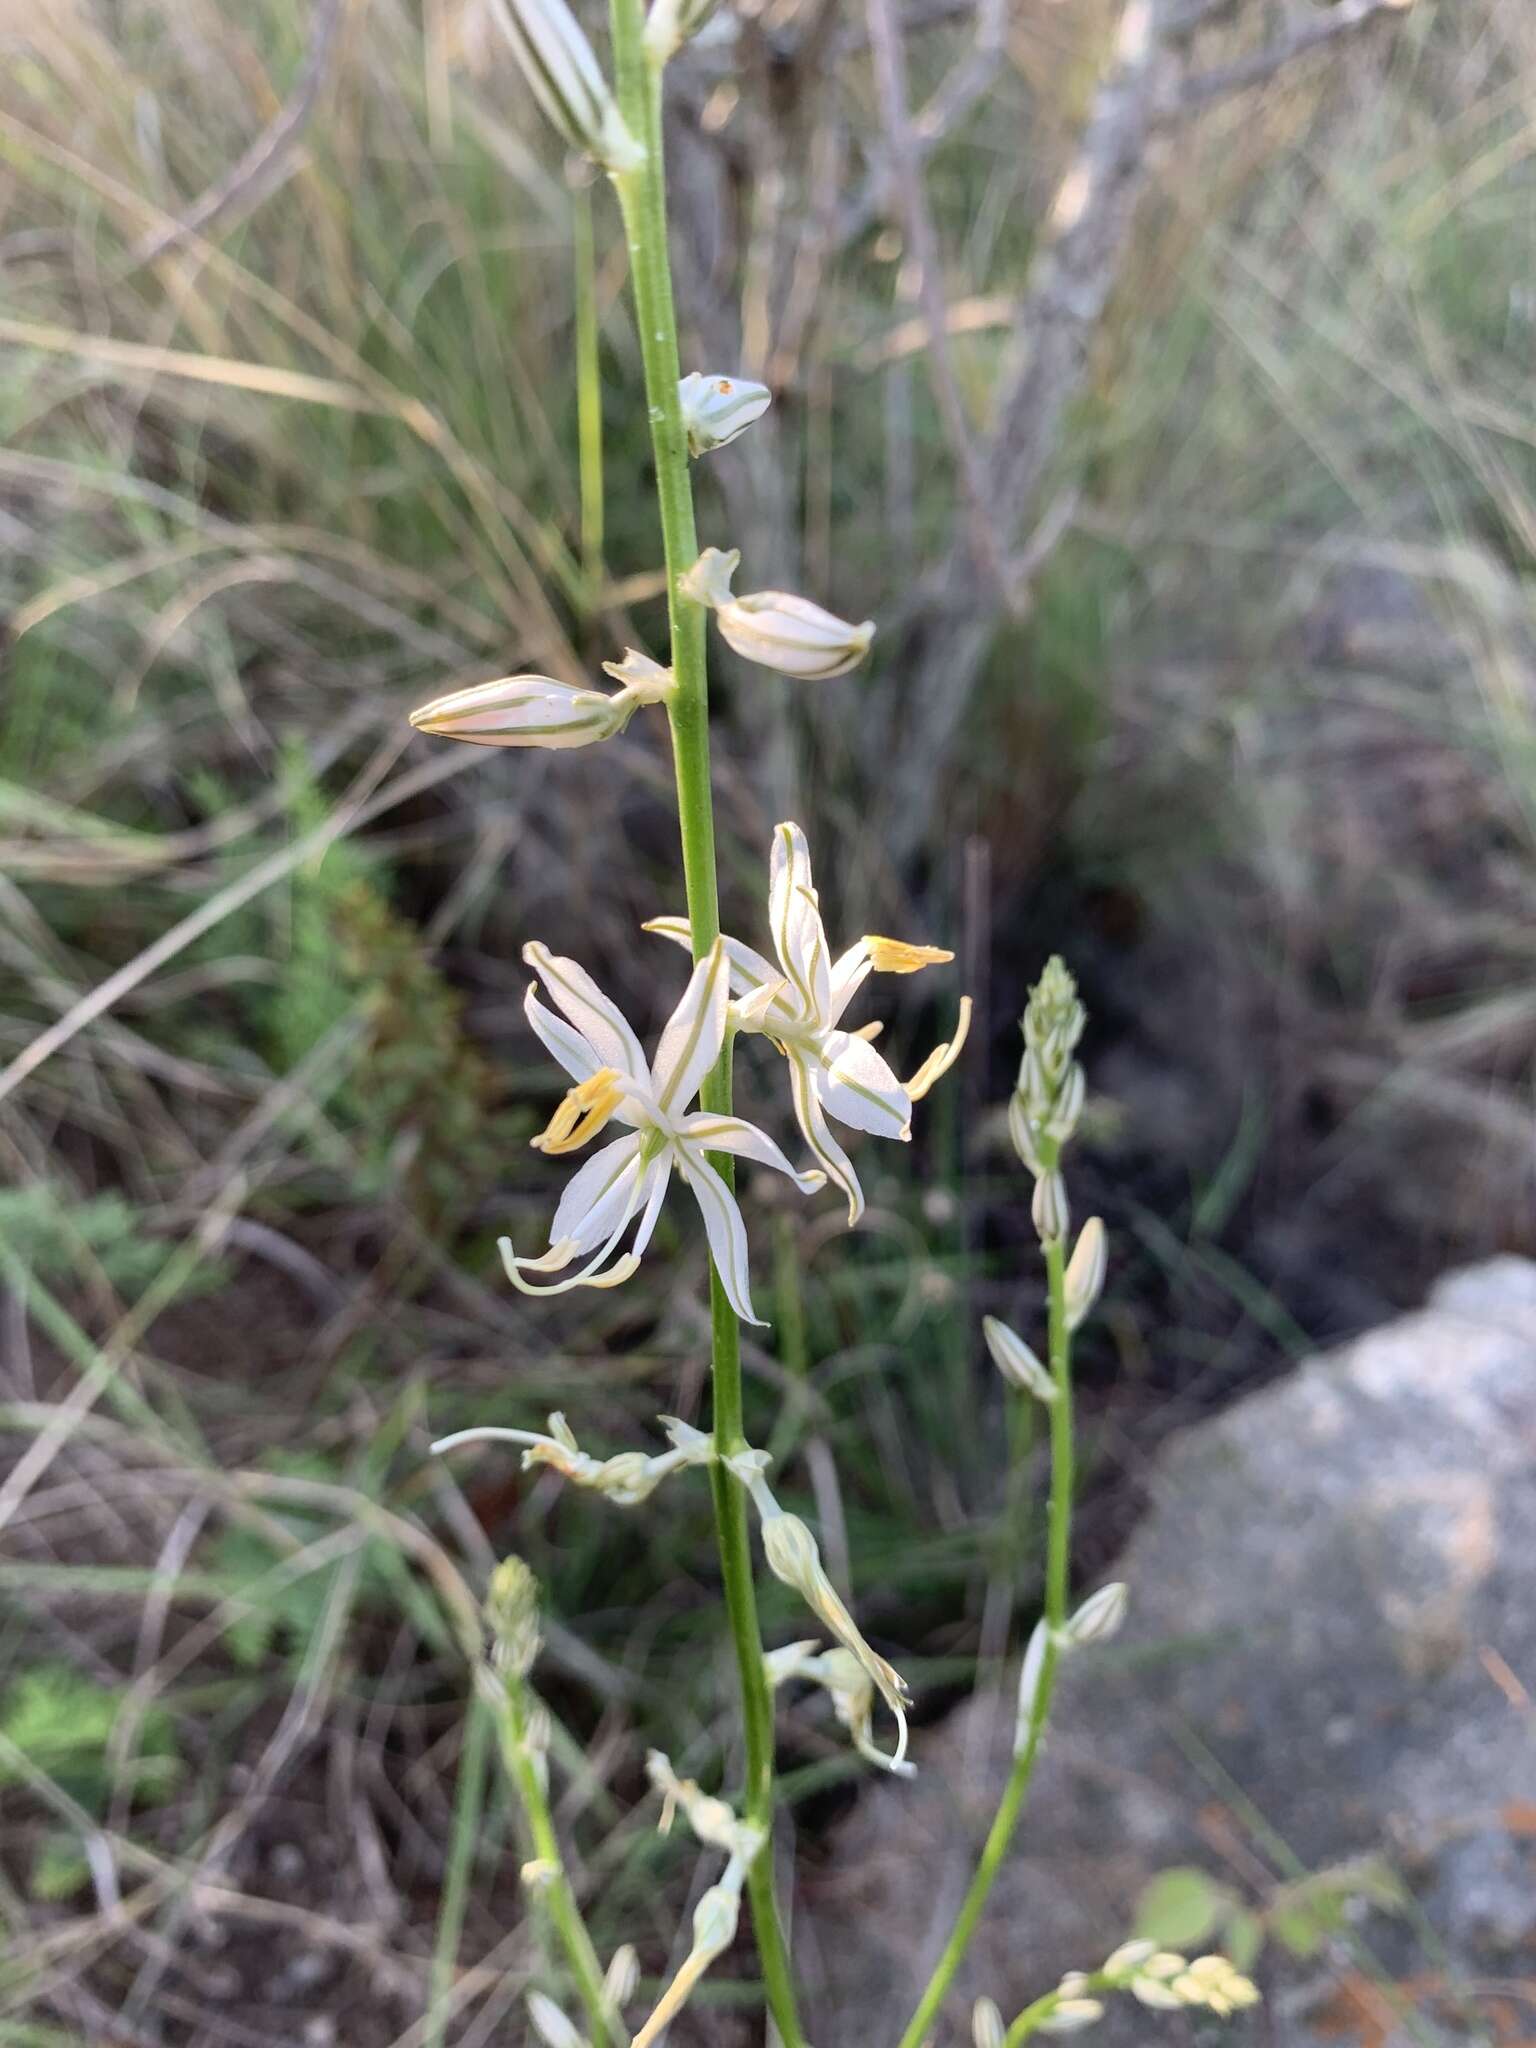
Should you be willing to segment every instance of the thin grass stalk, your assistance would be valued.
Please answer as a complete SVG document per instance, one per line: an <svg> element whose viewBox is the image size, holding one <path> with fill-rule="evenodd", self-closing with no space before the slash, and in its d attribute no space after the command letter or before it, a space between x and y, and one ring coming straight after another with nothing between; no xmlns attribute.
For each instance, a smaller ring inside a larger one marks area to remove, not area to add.
<svg viewBox="0 0 1536 2048"><path fill-rule="evenodd" d="M679 394L680 361L668 246L661 70L647 61L642 0L610 0L616 90L625 121L644 146L644 162L613 177L625 224L651 431L666 568L672 667L676 686L669 711L687 904L695 960L707 955L720 930L710 761L705 609L681 593L680 579L699 557L688 454ZM745 1495L722 1461L744 1448L740 1328L712 1264L711 1285L713 1429L718 1457L710 1473L724 1593L739 1675L746 1761L742 1816L771 1834L774 1800L773 1708L763 1664ZM768 2005L785 2048L804 2048L787 1948L774 1895L771 1841L748 1870L747 1887ZM728 1031L720 1060L700 1089L703 1109L728 1115L732 1108L732 1038ZM715 1153L710 1162L733 1189L733 1160Z"/></svg>
<svg viewBox="0 0 1536 2048"><path fill-rule="evenodd" d="M1059 1634L1066 1622L1075 1462L1069 1332L1065 1296L1065 1247L1059 1238L1044 1245L1048 1290L1049 1365L1057 1396L1050 1406L1051 1485L1048 1515L1045 1604L1048 1639L1025 1740L1017 1750L1002 1797L972 1879L950 1935L897 2048L922 2048L970 1945L1022 1814L1049 1714L1060 1662Z"/></svg>
<svg viewBox="0 0 1536 2048"><path fill-rule="evenodd" d="M592 189L584 167L572 189L572 229L574 249L574 304L581 561L591 603L604 578L605 492L599 322L597 310L596 271Z"/></svg>
<svg viewBox="0 0 1536 2048"><path fill-rule="evenodd" d="M452 1994L477 1847L480 1843L492 1718L482 1701L471 1697L457 1773L449 1842L432 1959L428 2008L423 2036L423 2048L442 2048L452 2008Z"/></svg>

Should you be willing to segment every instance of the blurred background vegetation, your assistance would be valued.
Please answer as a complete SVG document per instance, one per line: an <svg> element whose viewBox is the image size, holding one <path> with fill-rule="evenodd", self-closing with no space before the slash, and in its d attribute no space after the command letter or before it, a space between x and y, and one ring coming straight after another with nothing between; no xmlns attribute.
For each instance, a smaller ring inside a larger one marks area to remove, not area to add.
<svg viewBox="0 0 1536 2048"><path fill-rule="evenodd" d="M634 1807L646 1740L702 1773L732 1769L705 1489L625 1517L493 1456L443 1469L422 1455L431 1434L565 1408L594 1450L643 1442L656 1411L702 1412L701 1246L684 1217L629 1288L533 1313L502 1284L493 1240L537 1236L559 1180L527 1146L552 1096L519 1014L527 937L579 955L642 1025L671 1007L681 963L636 927L680 902L668 766L655 728L556 762L414 740L404 714L443 686L525 667L575 677L662 627L641 383L611 196L559 162L504 55L451 0L57 0L0 18L0 572L6 635L0 765L0 2042L486 2042L508 2023L532 1968L507 1801L465 1716L464 1616L495 1555L519 1548L549 1588L557 1779L602 1929L664 1967L688 1870ZM834 928L953 938L980 1028L908 1155L866 1153L867 1226L749 1185L758 1291L774 1326L748 1354L753 1425L934 1716L1033 1613L1026 1441L1010 1488L978 1315L1033 1312L1027 1205L1000 1129L1025 987L1059 948L1090 1002L1091 1133L1082 1191L1119 1246L1105 1321L1087 1351L1086 1568L1107 1563L1132 1522L1148 1454L1167 1430L1420 1295L1445 1265L1491 1248L1536 1252L1536 735L1529 588L1536 528L1536 18L1525 0L1425 0L1272 66L1332 19L1300 1L1160 8L1153 77L1127 78L1111 4L911 5L902 20L913 126L893 132L860 11L781 0L724 16L676 71L677 233L688 363L770 381L769 421L697 469L704 537L744 549L743 588L785 583L883 629L864 673L816 688L717 661L717 768L727 926L752 924L773 820L803 819ZM1028 417L1041 446L1011 471L986 436L1061 286L1073 184L1129 86L1145 94L1091 276L1067 277L1068 369ZM858 1789L836 1732L813 1702L786 1710L781 1739L805 1857ZM583 283L598 318L607 484L601 555L582 531L574 346ZM913 1060L951 1013L918 985L891 1034ZM915 256L902 148L922 167L935 262Z"/></svg>

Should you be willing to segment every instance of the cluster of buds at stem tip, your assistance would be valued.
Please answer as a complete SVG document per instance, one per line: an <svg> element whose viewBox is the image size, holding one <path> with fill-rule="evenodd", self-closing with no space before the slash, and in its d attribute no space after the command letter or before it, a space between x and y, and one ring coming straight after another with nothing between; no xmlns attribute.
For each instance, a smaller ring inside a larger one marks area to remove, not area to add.
<svg viewBox="0 0 1536 2048"><path fill-rule="evenodd" d="M740 561L740 550L723 551L706 547L696 563L678 580L682 594L714 610L722 636L742 658L803 679L824 681L854 668L868 653L876 629L872 620L852 625L809 600L783 591L764 591L737 597L732 594L731 581Z"/></svg>
<svg viewBox="0 0 1536 2048"><path fill-rule="evenodd" d="M507 41L530 88L550 122L569 147L590 155L614 175L634 170L645 162L644 151L627 127L593 49L565 0L484 0L491 15Z"/></svg>
<svg viewBox="0 0 1536 2048"><path fill-rule="evenodd" d="M713 1438L675 1417L659 1418L673 1448L658 1456L629 1451L599 1461L582 1451L562 1412L549 1414L547 1434L497 1426L474 1427L437 1440L431 1447L436 1455L471 1443L506 1442L524 1446L523 1470L545 1465L575 1484L592 1489L622 1508L640 1505L670 1473L714 1461Z"/></svg>
<svg viewBox="0 0 1536 2048"><path fill-rule="evenodd" d="M1060 1658L1073 1650L1110 1640L1122 1626L1127 1612L1128 1590L1122 1582L1111 1582L1087 1598L1061 1628L1053 1630L1045 1618L1040 1619L1030 1637L1020 1670L1014 1748L1015 1755L1023 1751L1034 1735L1045 1710L1044 1687Z"/></svg>
<svg viewBox="0 0 1536 2048"><path fill-rule="evenodd" d="M772 399L768 386L741 377L693 372L680 379L678 392L689 453L696 458L730 444L767 411Z"/></svg>
<svg viewBox="0 0 1536 2048"><path fill-rule="evenodd" d="M666 703L675 692L673 672L631 648L620 663L603 663L605 671L623 685L616 694L570 684L535 673L499 678L447 692L410 713L410 722L418 731L484 746L571 749L598 743L622 732L640 706Z"/></svg>
<svg viewBox="0 0 1536 2048"><path fill-rule="evenodd" d="M898 1671L871 1649L827 1574L813 1533L802 1518L782 1510L766 1483L767 1453L750 1448L722 1459L730 1473L746 1488L759 1514L765 1559L774 1576L800 1594L815 1616L835 1637L878 1692L897 1723L898 1737L894 1756L883 1760L885 1768L901 1773L905 1764L908 1735L906 1709L911 1703L911 1693Z"/></svg>
<svg viewBox="0 0 1536 2048"><path fill-rule="evenodd" d="M740 1819L725 1801L702 1792L694 1781L678 1777L665 1754L654 1749L647 1755L647 1774L664 1801L660 1827L666 1832L676 1811L681 1808L697 1838L707 1846L725 1850L729 1859L720 1879L701 1896L693 1916L693 1940L690 1951L632 2044L632 2048L649 2048L675 2017L708 1967L732 1943L738 1923L743 1882L766 1841L766 1831L758 1824Z"/></svg>
<svg viewBox="0 0 1536 2048"><path fill-rule="evenodd" d="M1154 1941L1131 1941L1116 1949L1096 1972L1067 1972L1053 1992L1033 2006L1014 2024L1020 2038L1032 2032L1066 2035L1091 2025L1104 2015L1101 1993L1128 1991L1142 2004L1155 2010L1205 2009L1223 2018L1256 2004L1260 1996L1256 1986L1223 1955L1205 1955L1191 1962L1178 1953L1158 1950ZM989 2023L973 2016L973 2035L978 2048L992 2041ZM978 2000L977 2015L986 2002Z"/></svg>
<svg viewBox="0 0 1536 2048"><path fill-rule="evenodd" d="M489 1641L490 1662L496 1672L518 1681L527 1677L537 1659L541 1645L538 1584L532 1571L520 1557L510 1556L500 1562L492 1573L482 1610Z"/></svg>
<svg viewBox="0 0 1536 2048"><path fill-rule="evenodd" d="M1059 957L1053 955L1031 992L1022 1023L1025 1047L1009 1112L1010 1132L1023 1163L1038 1180L1057 1169L1062 1148L1074 1134L1083 1108L1085 1086L1082 1071L1073 1056L1086 1022L1086 1012L1078 999L1074 980Z"/></svg>

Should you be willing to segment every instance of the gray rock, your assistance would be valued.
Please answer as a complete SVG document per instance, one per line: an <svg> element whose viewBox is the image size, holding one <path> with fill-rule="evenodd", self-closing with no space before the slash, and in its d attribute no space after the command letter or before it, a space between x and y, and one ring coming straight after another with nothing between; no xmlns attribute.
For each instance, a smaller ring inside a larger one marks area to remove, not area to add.
<svg viewBox="0 0 1536 2048"><path fill-rule="evenodd" d="M1493 2035L1482 1987L1536 1979L1536 1709L1520 1693L1536 1671L1536 1265L1510 1257L1448 1277L1424 1309L1321 1359L1176 1439L1158 1459L1150 1510L1115 1574L1130 1584L1132 1620L1115 1644L1074 1658L1024 1820L937 2042L964 2041L970 1998L988 1990L1009 2015L1069 1967L1091 1967L1129 1932L1135 1901L1151 1875L1172 1865L1197 1864L1260 1913L1298 1876L1359 1858L1385 1857L1412 1890L1406 1911L1388 1916L1362 1908L1307 1961L1269 1942L1258 1972L1268 1995L1259 2017L1232 2025L1301 2048L1353 2039L1356 2007L1388 2016L1375 2041L1399 2038L1371 1975L1413 1984L1440 2040ZM1013 1698L985 1692L919 1744L917 1781L869 1787L808 1899L822 1993L814 2036L824 2042L895 2041L951 1921L1006 1771ZM1179 2041L1214 2026L1127 2008L1085 2037L1097 2044ZM1528 1998L1515 2031L1536 2035Z"/></svg>

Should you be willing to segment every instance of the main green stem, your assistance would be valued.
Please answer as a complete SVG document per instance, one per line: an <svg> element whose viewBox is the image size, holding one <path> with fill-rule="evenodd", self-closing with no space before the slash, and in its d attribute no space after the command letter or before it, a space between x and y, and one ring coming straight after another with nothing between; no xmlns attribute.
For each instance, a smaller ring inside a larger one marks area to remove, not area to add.
<svg viewBox="0 0 1536 2048"><path fill-rule="evenodd" d="M1045 1588L1045 1619L1050 1632L1024 1742L1017 1748L1002 1798L953 1929L898 2048L919 2048L927 2037L969 1947L1023 1811L1048 1718L1060 1660L1058 1633L1066 1620L1069 1582L1071 1519L1075 1472L1070 1349L1065 1302L1065 1248L1059 1239L1044 1246L1049 1296L1049 1364L1057 1395L1050 1405L1051 1472Z"/></svg>
<svg viewBox="0 0 1536 2048"><path fill-rule="evenodd" d="M516 1788L527 1824L534 1860L539 1867L538 1896L547 1910L571 1969L596 2042L604 2048L618 2048L625 2037L605 1995L603 1971L582 1917L565 1867L542 1776L527 1741L530 1703L524 1681L515 1678L507 1684L504 1724L500 1730L502 1756Z"/></svg>
<svg viewBox="0 0 1536 2048"><path fill-rule="evenodd" d="M644 51L644 0L610 0L616 89L625 122L646 153L642 165L613 175L626 230L649 414L665 560L674 691L669 710L687 903L695 959L707 953L720 932L710 764L705 610L680 592L679 580L699 556L688 455L679 394L680 362L668 247L661 72ZM745 1748L744 1817L760 1825L771 1840L749 1869L747 1886L767 2002L785 2048L804 2048L790 1962L774 1892L771 1834L774 1803L773 1707L763 1664L745 1493L719 1461L745 1447L739 1323L711 1266L713 1429L718 1455L711 1480L724 1593L739 1673ZM729 1033L719 1062L701 1087L701 1107L728 1115L732 1106L732 1047ZM715 1168L733 1186L733 1161L724 1155L710 1155Z"/></svg>

